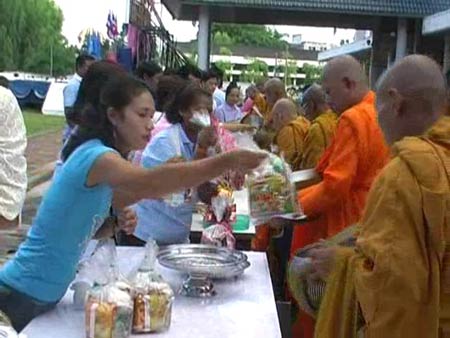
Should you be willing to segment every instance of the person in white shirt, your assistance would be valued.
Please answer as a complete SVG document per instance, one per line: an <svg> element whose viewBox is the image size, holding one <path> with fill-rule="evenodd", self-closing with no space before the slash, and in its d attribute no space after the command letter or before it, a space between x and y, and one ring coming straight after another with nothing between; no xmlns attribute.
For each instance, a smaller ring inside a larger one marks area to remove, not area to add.
<svg viewBox="0 0 450 338"><path fill-rule="evenodd" d="M68 83L65 87L63 91L64 103L64 110L66 118L67 124L63 136L63 144L65 141L70 135L71 131L75 125L73 114L73 107L75 103L78 93L82 79L87 72L91 64L95 62L95 58L89 55L82 54L84 55L79 55L76 59L76 72Z"/></svg>
<svg viewBox="0 0 450 338"><path fill-rule="evenodd" d="M25 151L27 144L26 131L22 113L16 98L10 90L0 86L0 229L7 229L17 226L20 214L25 197L27 185L27 165L25 155Z"/></svg>

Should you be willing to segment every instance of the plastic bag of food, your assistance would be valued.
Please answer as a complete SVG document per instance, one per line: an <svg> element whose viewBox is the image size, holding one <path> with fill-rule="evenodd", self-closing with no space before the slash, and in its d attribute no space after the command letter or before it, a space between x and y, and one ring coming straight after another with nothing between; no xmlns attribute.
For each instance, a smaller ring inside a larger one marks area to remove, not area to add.
<svg viewBox="0 0 450 338"><path fill-rule="evenodd" d="M291 171L287 163L281 158L270 153L268 160L263 165L251 174L247 176L246 184L248 189L250 215L254 224L257 225L263 224L275 217L291 214L302 214L297 198L295 186L290 180Z"/></svg>
<svg viewBox="0 0 450 338"><path fill-rule="evenodd" d="M202 234L201 243L218 246L225 246L233 250L235 246L235 239L232 232L231 224L236 221L236 206L233 197L233 192L230 186L223 182L220 184L216 185L216 190L211 198L211 202L207 209L205 216L205 222L211 224L210 226L205 229Z"/></svg>
<svg viewBox="0 0 450 338"><path fill-rule="evenodd" d="M256 169L246 177L246 186L248 190L250 215L253 223L256 225L264 224L272 218L290 214L303 214L297 199L295 185L290 181L291 174L291 170L288 164L281 158L273 154L269 153L268 158ZM260 150L254 141L247 134L241 134L237 136L237 143L239 147L255 151Z"/></svg>
<svg viewBox="0 0 450 338"><path fill-rule="evenodd" d="M203 244L212 245L220 247L226 247L230 249L235 249L235 245L236 241L230 226L225 224L214 224L205 229L202 234L201 243Z"/></svg>
<svg viewBox="0 0 450 338"><path fill-rule="evenodd" d="M4 312L0 311L0 337L9 338L18 338L20 337L16 331L14 329L9 318Z"/></svg>
<svg viewBox="0 0 450 338"><path fill-rule="evenodd" d="M174 299L174 293L170 286L155 270L155 263L158 248L155 241L151 239L147 243L145 248L146 252L140 267L132 283L133 287L134 308L132 329L134 333L140 333L161 332L169 329L171 322L172 306Z"/></svg>
<svg viewBox="0 0 450 338"><path fill-rule="evenodd" d="M87 291L86 302L85 306L86 334L86 338L128 338L131 334L131 330L133 311L133 301L130 293L131 289L129 285L126 281L119 273L116 264L117 256L113 240L108 240L100 242L95 253L89 262L87 270L91 273L91 279L95 285Z"/></svg>

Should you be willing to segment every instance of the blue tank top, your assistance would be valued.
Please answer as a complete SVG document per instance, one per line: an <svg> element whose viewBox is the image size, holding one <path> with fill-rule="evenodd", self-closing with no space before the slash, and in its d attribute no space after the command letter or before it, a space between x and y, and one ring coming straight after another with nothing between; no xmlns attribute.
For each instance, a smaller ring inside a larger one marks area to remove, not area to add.
<svg viewBox="0 0 450 338"><path fill-rule="evenodd" d="M89 172L96 160L104 154L116 151L106 146L99 140L95 139L86 142L76 149L60 169L59 173L53 179L50 189L45 195L40 206L36 217L26 239L19 248L14 258L5 265L0 272L0 280L11 288L44 302L55 302L62 298L71 282L75 277L79 259L88 243L103 223L104 219L108 216L111 205L113 192L110 186L104 184L93 187L87 187L86 183Z"/></svg>

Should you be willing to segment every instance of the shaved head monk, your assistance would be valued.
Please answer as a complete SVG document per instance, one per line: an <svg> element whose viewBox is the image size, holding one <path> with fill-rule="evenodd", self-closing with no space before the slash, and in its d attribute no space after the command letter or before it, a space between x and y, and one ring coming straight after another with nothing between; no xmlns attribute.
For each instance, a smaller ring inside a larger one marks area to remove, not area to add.
<svg viewBox="0 0 450 338"><path fill-rule="evenodd" d="M321 86L317 84L312 84L303 95L302 106L305 112L305 116L311 121L311 125L305 139L304 146L303 156L301 165L301 169L311 169L316 167L326 148L330 145L336 130L338 118L336 113L334 113L327 102L325 92Z"/></svg>
<svg viewBox="0 0 450 338"><path fill-rule="evenodd" d="M267 109L265 117L266 125L273 129L272 122L272 110L276 102L281 99L287 97L284 83L278 78L274 78L269 80L265 83L264 90L265 95L267 103Z"/></svg>
<svg viewBox="0 0 450 338"><path fill-rule="evenodd" d="M439 66L426 56L413 55L403 59L392 67L379 83L377 97L380 124L387 140L392 146L393 158L384 169L374 184L369 197L356 244L356 250L339 247L312 250L311 254L315 274L327 281L327 287L317 320L316 337L355 338L358 329L357 314L361 308L364 337L415 338L444 338L450 335L450 160L450 117L444 115L446 108L446 85Z"/></svg>
<svg viewBox="0 0 450 338"><path fill-rule="evenodd" d="M322 238L326 238L359 221L365 206L366 198L374 178L388 161L389 153L380 128L377 122L377 114L375 108L375 94L369 90L363 70L357 60L349 56L345 56L331 60L325 67L322 87L328 98L328 103L340 117L334 139L320 160L316 168L317 172L322 176L322 182L299 192L299 199L306 215L317 220L309 225L295 228L292 249L293 251Z"/></svg>
<svg viewBox="0 0 450 338"><path fill-rule="evenodd" d="M283 98L277 101L274 106L272 112L273 122L273 126L276 132L273 143L278 148L278 152L284 154L284 157L291 166L293 170L297 170L300 168L304 147L305 138L310 124L308 120L302 116L298 115L296 104L290 99Z"/></svg>
<svg viewBox="0 0 450 338"><path fill-rule="evenodd" d="M304 212L312 221L301 226L295 226L290 253L294 253L299 249L323 239L333 236L345 228L358 222L362 216L366 203L367 196L374 179L387 162L389 158L389 152L381 130L377 122L377 115L375 107L375 94L369 90L366 77L362 68L357 60L349 56L332 59L324 68L322 87L326 94L328 103L338 115L339 119L334 138L324 153L315 169L322 178L321 182L305 189L299 191L299 200ZM313 336L314 323L310 317L301 313L299 319L302 325L296 325L295 330L302 328L304 337L308 338Z"/></svg>

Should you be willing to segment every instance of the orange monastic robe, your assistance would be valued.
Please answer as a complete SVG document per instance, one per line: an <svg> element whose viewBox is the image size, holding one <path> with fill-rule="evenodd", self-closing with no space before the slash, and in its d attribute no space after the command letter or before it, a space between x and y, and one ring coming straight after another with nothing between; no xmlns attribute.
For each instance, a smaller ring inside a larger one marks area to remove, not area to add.
<svg viewBox="0 0 450 338"><path fill-rule="evenodd" d="M450 117L444 117L423 137L407 137L393 145L394 157L382 172L374 184L369 197L358 238L356 251L340 250L335 262L335 267L327 281L327 287L320 310L316 330L316 338L357 338L357 315L360 310L365 324L363 330L365 338L446 338L450 336L450 174Z"/></svg>
<svg viewBox="0 0 450 338"><path fill-rule="evenodd" d="M376 176L389 159L389 152L380 128L377 122L377 114L375 110L375 96L374 92L368 92L361 102L345 111L340 117L334 140L321 159L316 169L323 179L320 183L299 192L299 199L305 214L312 218L318 217L316 222L295 228L291 252L322 238L332 236L348 226L357 222L362 215L369 190Z"/></svg>
<svg viewBox="0 0 450 338"><path fill-rule="evenodd" d="M313 120L310 127L304 142L304 148L301 169L311 169L316 167L325 151L328 146L330 145L335 134L338 122L338 116L330 109L323 113Z"/></svg>

